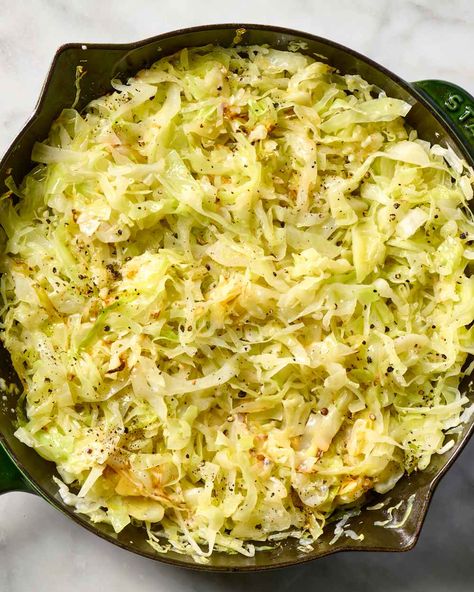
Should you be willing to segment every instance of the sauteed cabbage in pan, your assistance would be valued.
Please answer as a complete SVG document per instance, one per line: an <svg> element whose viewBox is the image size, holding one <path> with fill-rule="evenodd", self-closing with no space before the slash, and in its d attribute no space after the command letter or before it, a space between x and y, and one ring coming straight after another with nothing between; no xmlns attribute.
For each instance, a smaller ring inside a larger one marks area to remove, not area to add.
<svg viewBox="0 0 474 592"><path fill-rule="evenodd" d="M474 278L469 275L474 254L474 223L466 204L472 197L473 173L450 149L422 141L403 121L411 107L355 75L345 75L305 55L253 46L228 49L209 46L182 51L163 59L126 82L112 81L114 92L91 102L83 113L67 108L53 124L48 139L33 148L35 167L17 187L11 178L8 192L1 197L2 252L1 263L2 337L24 386L24 400L20 399L17 438L57 465L59 491L66 502L96 522L109 522L117 532L136 520L149 530L150 542L158 551L175 550L203 560L215 550L253 555L256 541L271 545L291 535L309 544L320 536L334 510L362 501L367 491L387 492L404 473L426 469L432 457L453 445L445 433L462 423L470 412L467 399L458 389L468 353L473 353Z"/></svg>

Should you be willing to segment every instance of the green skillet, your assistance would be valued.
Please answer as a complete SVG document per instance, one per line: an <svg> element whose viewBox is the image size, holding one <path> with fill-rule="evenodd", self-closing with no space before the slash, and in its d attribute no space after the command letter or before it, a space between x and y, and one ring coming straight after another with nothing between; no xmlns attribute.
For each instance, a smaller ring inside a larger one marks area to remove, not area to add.
<svg viewBox="0 0 474 592"><path fill-rule="evenodd" d="M273 26L225 24L182 29L132 44L70 44L62 46L56 53L34 114L18 135L0 163L0 194L5 191L5 178L12 174L17 183L32 167L30 156L34 142L45 138L52 122L64 107L68 107L74 102L76 67L83 66L86 72L81 84L81 93L78 108L83 108L89 101L110 91L110 79L125 78L157 60L182 48L210 44L232 45L237 29L244 29L241 44L265 44L286 50L291 42L303 43L303 52L323 56L334 66L346 73L356 73L385 90L388 95L401 98L413 105L407 120L423 139L443 145L448 144L474 167L474 99L464 90L448 82L433 80L408 83L362 55L331 41L305 33ZM23 491L37 494L89 531L125 549L150 558L180 566L213 571L242 571L261 570L297 564L340 551L405 551L411 549L417 541L434 489L460 452L474 429L474 416L457 437L455 444L448 452L435 458L426 471L403 478L389 494L392 506L414 494L414 508L402 528L386 529L374 526L374 521L386 519L386 509L363 511L357 519L357 532L364 533L364 540L358 541L345 537L330 546L334 528L329 527L311 553L302 552L295 541L288 541L275 550L258 552L253 559L238 555L213 554L208 564L198 565L189 557L171 553L160 555L147 544L146 530L131 525L116 535L108 525L92 524L86 517L76 514L60 500L52 478L56 467L14 438L17 397L4 392L0 398L0 492ZM0 345L0 377L9 383L18 381L7 352ZM465 379L461 387L474 401L474 395L469 390L469 380Z"/></svg>

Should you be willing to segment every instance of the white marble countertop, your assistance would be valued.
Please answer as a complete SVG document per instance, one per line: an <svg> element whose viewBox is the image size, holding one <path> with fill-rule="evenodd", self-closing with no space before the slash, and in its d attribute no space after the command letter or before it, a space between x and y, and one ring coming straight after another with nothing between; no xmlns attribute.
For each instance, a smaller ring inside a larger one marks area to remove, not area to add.
<svg viewBox="0 0 474 592"><path fill-rule="evenodd" d="M55 49L64 42L129 42L177 28L214 22L251 22L275 24L309 31L341 42L369 56L408 80L442 78L459 84L474 94L474 67L472 50L474 35L474 2L470 0L402 0L242 0L238 2L225 0L136 0L130 1L64 0L0 0L0 153L5 150L32 110ZM26 494L9 494L0 498L0 592L61 592L66 589L82 592L99 590L116 592L241 591L251 586L256 590L280 592L297 588L363 591L466 592L473 589L474 573L474 445L472 441L436 493L419 544L410 554L339 554L308 565L267 574L245 575L215 575L197 574L154 563L116 548L78 527L40 499Z"/></svg>

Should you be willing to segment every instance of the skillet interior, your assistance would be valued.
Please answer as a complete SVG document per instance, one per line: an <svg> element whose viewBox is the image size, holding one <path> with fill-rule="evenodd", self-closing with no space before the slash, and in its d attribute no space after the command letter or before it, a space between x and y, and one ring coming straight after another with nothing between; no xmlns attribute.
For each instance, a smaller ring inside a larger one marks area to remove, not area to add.
<svg viewBox="0 0 474 592"><path fill-rule="evenodd" d="M122 547L148 557L183 566L210 570L235 571L273 568L303 562L341 550L374 550L393 551L408 550L415 544L434 488L469 437L474 428L474 417L457 437L456 443L450 451L434 459L426 471L402 479L389 494L391 506L415 493L414 509L401 529L384 529L373 525L375 520L386 520L386 509L371 511L366 510L349 522L356 532L365 534L363 542L344 537L331 546L334 529L330 525L312 552L305 553L298 549L295 541L284 542L277 550L258 552L254 558L232 555L214 554L207 565L197 565L192 558L172 553L160 556L147 543L145 530L130 526L117 536L108 525L94 525L86 518L76 514L59 499L56 487L51 478L54 473L54 465L44 460L14 437L14 422L17 397L7 394L0 404L0 437L35 489L56 507L89 530ZM64 107L69 107L74 102L76 67L82 65L87 72L81 83L81 92L78 108L82 108L92 99L109 92L111 78L125 78L160 58L185 47L213 44L232 45L238 25L216 25L173 32L134 44L118 45L92 45L70 44L58 49L35 113L10 148L0 165L0 195L5 190L4 180L11 173L17 182L31 169L30 153L34 142L45 137L53 120ZM317 37L285 29L246 24L242 44L268 44L274 48L287 49L290 42L303 42L307 44L299 50L310 55L317 54L345 73L357 73L385 90L388 94L405 100L413 105L407 122L417 129L422 138L443 145L447 142L460 154L472 162L472 158L455 138L441 118L433 112L412 87L373 62L339 45ZM7 352L0 346L0 376L8 382L17 380ZM466 378L461 386L465 393L470 388Z"/></svg>

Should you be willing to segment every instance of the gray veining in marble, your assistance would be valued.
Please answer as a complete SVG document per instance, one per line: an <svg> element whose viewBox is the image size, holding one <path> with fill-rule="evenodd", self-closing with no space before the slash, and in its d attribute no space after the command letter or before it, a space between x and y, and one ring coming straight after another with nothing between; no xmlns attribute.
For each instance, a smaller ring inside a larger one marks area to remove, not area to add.
<svg viewBox="0 0 474 592"><path fill-rule="evenodd" d="M127 42L181 27L214 22L261 22L299 28L336 40L366 54L408 80L443 78L459 84L474 94L474 0L353 0L200 0L33 0L0 1L0 152L4 151L31 111L55 50L63 42ZM71 589L75 592L152 592L219 591L238 592L250 589L277 592L297 590L412 592L466 592L474 590L474 445L472 441L436 492L418 547L408 554L340 554L304 566L266 574L244 575L212 575L198 574L156 564L116 548L81 529L39 499L26 494L9 494L0 498L0 592L61 592Z"/></svg>

